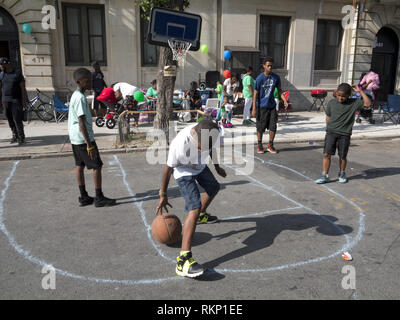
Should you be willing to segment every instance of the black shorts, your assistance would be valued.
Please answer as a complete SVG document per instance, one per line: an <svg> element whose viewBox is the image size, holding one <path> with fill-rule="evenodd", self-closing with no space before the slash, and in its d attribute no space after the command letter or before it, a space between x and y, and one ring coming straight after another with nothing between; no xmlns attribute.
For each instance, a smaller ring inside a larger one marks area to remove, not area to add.
<svg viewBox="0 0 400 320"><path fill-rule="evenodd" d="M326 132L324 149L324 153L331 155L335 155L336 149L337 147L338 151L338 154L341 159L346 159L348 152L350 144L350 140L351 136L349 135L344 135L330 132Z"/></svg>
<svg viewBox="0 0 400 320"><path fill-rule="evenodd" d="M261 132L261 133L265 132L266 129L276 132L277 128L278 115L276 109L276 108L271 109L267 108L257 108L256 124L257 132Z"/></svg>
<svg viewBox="0 0 400 320"><path fill-rule="evenodd" d="M76 145L72 144L72 148L74 156L76 166L86 166L88 170L89 169L98 169L102 167L103 163L100 157L99 151L95 142L92 142L92 145L95 147L96 155L95 159L91 159L88 154L87 148L87 144Z"/></svg>

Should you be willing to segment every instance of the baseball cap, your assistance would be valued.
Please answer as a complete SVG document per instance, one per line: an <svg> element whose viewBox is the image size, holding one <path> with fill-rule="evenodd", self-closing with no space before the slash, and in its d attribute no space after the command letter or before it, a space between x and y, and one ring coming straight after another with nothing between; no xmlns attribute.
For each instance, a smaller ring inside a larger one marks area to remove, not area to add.
<svg viewBox="0 0 400 320"><path fill-rule="evenodd" d="M6 64L10 64L10 60L8 58L2 57L0 59L0 65Z"/></svg>

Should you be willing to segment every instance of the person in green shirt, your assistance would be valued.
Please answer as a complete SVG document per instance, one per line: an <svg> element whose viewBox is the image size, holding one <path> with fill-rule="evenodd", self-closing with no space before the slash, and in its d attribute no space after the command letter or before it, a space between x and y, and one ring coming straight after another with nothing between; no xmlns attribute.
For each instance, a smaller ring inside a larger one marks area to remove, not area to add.
<svg viewBox="0 0 400 320"><path fill-rule="evenodd" d="M340 169L338 182L345 183L348 181L345 173L347 162L347 156L350 144L350 140L355 119L355 113L364 107L367 108L371 106L371 102L367 95L357 86L353 86L354 91L361 94L362 99L350 99L353 87L346 83L341 83L336 92L336 99L332 99L328 104L326 110L326 131L323 161L323 170L321 178L315 181L316 183L321 184L330 182L328 174L331 162L331 156L335 154L337 147L339 158L339 167Z"/></svg>
<svg viewBox="0 0 400 320"><path fill-rule="evenodd" d="M155 78L151 83L151 87L147 90L146 95L147 98L157 98L157 81Z"/></svg>
<svg viewBox="0 0 400 320"><path fill-rule="evenodd" d="M219 80L218 79L217 84L215 91L216 92L218 97L218 101L222 100L221 99L221 95L223 91L223 86Z"/></svg>
<svg viewBox="0 0 400 320"><path fill-rule="evenodd" d="M242 93L245 100L243 115L243 120L242 124L245 125L249 125L255 122L251 121L250 114L253 98L254 89L255 81L252 77L251 75L253 71L252 67L248 66L247 72L244 76L242 82L243 87L243 91Z"/></svg>

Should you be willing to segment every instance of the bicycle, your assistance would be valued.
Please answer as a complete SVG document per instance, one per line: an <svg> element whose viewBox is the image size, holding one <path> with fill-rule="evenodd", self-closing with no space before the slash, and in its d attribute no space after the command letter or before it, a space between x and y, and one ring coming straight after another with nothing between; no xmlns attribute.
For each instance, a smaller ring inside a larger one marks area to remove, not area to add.
<svg viewBox="0 0 400 320"><path fill-rule="evenodd" d="M53 107L51 103L42 100L40 96L41 94L50 99L51 102L51 98L36 88L36 95L33 99L28 99L26 108L27 114L27 120L28 124L31 121L32 117L32 112L36 112L35 113L40 120L45 121L50 121L54 118Z"/></svg>

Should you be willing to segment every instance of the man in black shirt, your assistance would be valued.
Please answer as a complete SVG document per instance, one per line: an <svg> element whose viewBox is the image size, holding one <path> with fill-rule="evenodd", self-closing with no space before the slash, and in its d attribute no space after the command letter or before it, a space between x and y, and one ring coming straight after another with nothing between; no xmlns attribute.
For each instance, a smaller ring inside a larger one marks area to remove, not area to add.
<svg viewBox="0 0 400 320"><path fill-rule="evenodd" d="M93 107L95 114L96 118L100 115L104 116L104 112L100 112L100 107L106 110L106 106L101 102L97 100L97 98L101 93L103 89L107 87L107 85L105 81L104 80L104 75L101 70L99 62L95 61L92 65L92 66L94 70L92 73L92 85L94 92L94 103Z"/></svg>
<svg viewBox="0 0 400 320"><path fill-rule="evenodd" d="M19 145L25 143L25 137L23 123L23 108L25 110L27 98L24 78L21 71L13 68L8 58L0 58L0 107L3 106L5 116L8 119L9 125L12 131L12 136L11 143L18 142Z"/></svg>

